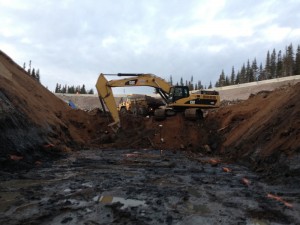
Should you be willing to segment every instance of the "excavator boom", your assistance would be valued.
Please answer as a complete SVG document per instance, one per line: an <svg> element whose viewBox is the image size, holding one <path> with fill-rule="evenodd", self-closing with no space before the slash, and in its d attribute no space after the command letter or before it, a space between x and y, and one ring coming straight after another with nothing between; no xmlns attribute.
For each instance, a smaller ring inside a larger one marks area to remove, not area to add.
<svg viewBox="0 0 300 225"><path fill-rule="evenodd" d="M116 80L111 80L107 82L107 85L111 87L124 87L143 86L147 86L154 87L164 100L167 101L169 97L169 93L171 88L171 85L163 79L152 74L137 74L121 73L116 74L119 76L130 76L129 78L125 78Z"/></svg>

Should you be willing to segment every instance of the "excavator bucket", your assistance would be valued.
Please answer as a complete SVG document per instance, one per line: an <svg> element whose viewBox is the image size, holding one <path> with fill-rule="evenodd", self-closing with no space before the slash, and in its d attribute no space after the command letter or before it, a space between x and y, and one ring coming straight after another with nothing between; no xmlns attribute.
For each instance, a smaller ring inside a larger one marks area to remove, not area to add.
<svg viewBox="0 0 300 225"><path fill-rule="evenodd" d="M105 78L103 74L100 74L96 84L96 87L100 100L103 100L109 112L110 112L114 122L108 125L116 132L120 126L120 120L118 112L116 105L115 99L113 95L111 87L108 86L107 83L108 82L106 78Z"/></svg>

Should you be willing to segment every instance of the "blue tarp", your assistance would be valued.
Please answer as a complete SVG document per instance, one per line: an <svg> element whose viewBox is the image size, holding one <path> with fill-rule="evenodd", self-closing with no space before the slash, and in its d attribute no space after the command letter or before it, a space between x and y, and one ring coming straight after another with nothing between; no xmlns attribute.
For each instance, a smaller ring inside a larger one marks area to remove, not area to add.
<svg viewBox="0 0 300 225"><path fill-rule="evenodd" d="M72 109L76 109L77 108L75 104L70 100L69 100L68 104Z"/></svg>

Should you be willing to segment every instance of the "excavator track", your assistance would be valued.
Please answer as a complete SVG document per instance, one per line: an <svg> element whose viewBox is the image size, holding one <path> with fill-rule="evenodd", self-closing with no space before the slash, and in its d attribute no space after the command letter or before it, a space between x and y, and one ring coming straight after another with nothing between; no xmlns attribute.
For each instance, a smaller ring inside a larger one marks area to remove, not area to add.
<svg viewBox="0 0 300 225"><path fill-rule="evenodd" d="M203 119L203 113L201 109L193 108L189 108L191 109L186 109L184 113L185 118L189 120L194 120Z"/></svg>

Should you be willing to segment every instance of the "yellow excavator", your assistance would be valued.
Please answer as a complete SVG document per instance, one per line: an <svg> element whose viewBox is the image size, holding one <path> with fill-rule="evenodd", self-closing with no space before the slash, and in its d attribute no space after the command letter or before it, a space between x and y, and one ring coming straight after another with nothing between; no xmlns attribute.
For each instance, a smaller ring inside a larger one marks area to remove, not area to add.
<svg viewBox="0 0 300 225"><path fill-rule="evenodd" d="M113 123L109 124L115 131L121 127L119 114L114 96L112 90L113 87L125 87L148 86L155 88L156 92L161 96L165 103L165 107L160 108L155 110L154 115L155 119L163 119L167 116L171 116L176 114L176 112L184 112L186 117L192 119L204 117L201 109L210 109L219 107L220 103L220 97L218 91L206 90L200 90L199 93L191 94L187 86L173 86L163 79L153 74L141 74L123 73L113 74L121 77L128 76L125 78L108 81L105 77L106 74L101 73L98 78L96 85L96 87L103 110L108 109L113 119Z"/></svg>

